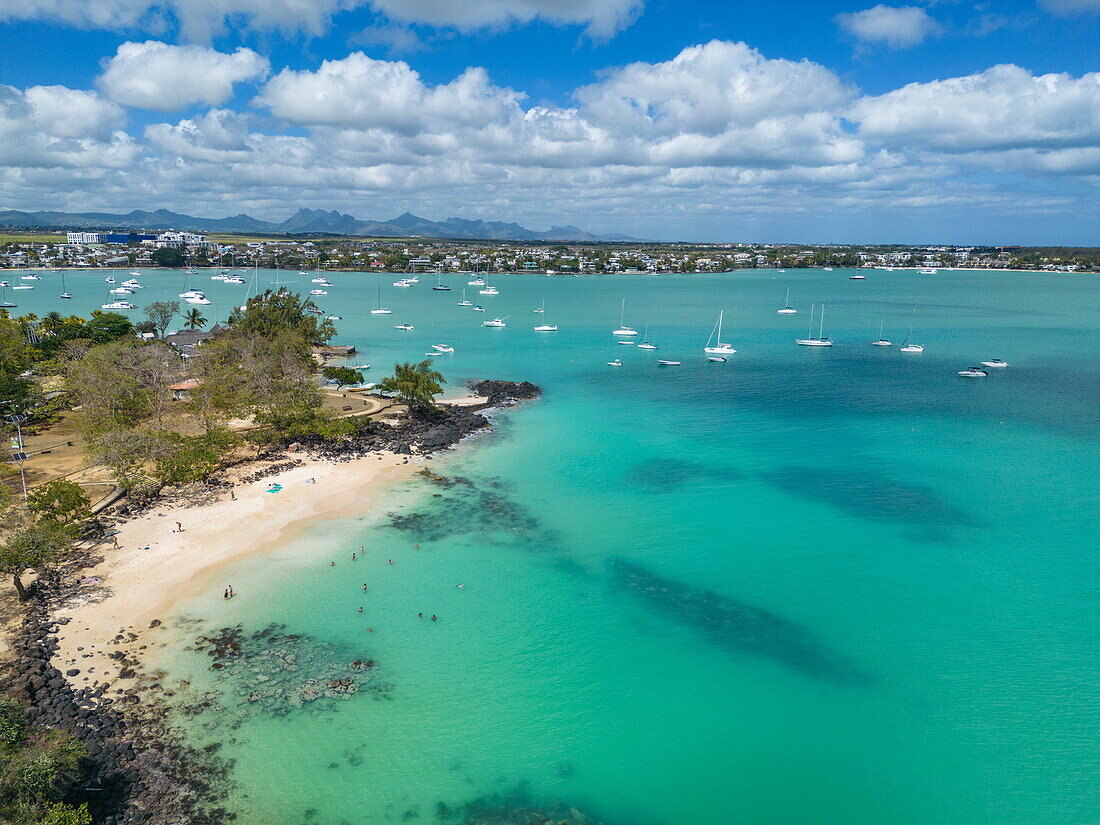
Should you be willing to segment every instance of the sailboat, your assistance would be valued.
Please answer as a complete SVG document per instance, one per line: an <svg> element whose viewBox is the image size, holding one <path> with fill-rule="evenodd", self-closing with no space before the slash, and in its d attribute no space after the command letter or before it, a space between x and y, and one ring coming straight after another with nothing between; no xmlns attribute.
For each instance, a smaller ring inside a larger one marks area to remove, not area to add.
<svg viewBox="0 0 1100 825"><path fill-rule="evenodd" d="M370 311L372 315L384 315L391 314L391 310L387 308L382 307L380 297L381 286L379 283L377 290L377 295L375 308Z"/></svg>
<svg viewBox="0 0 1100 825"><path fill-rule="evenodd" d="M816 338L812 334L812 327L814 306L812 304L811 311L810 325L807 339L796 339L796 344L804 346L817 347L827 347L832 346L833 342L828 338L823 337L823 324L824 306L821 307L819 326L819 334Z"/></svg>
<svg viewBox="0 0 1100 825"><path fill-rule="evenodd" d="M62 299L72 299L72 295L68 293L66 288L64 272L61 272L62 288L62 292L59 297Z"/></svg>
<svg viewBox="0 0 1100 825"><path fill-rule="evenodd" d="M18 305L9 301L6 294L7 290L7 282L4 282L4 286L0 286L0 308L14 308Z"/></svg>
<svg viewBox="0 0 1100 825"><path fill-rule="evenodd" d="M873 346L883 347L887 347L892 346L892 342L883 338L883 322L880 321L880 334L877 340L872 342Z"/></svg>
<svg viewBox="0 0 1100 825"><path fill-rule="evenodd" d="M536 308L532 311L538 314L543 314L545 310L545 299L543 299L539 307Z"/></svg>
<svg viewBox="0 0 1100 825"><path fill-rule="evenodd" d="M463 307L469 307L473 306L472 302L466 298L466 291L463 287L462 297L462 301L458 302L458 306Z"/></svg>
<svg viewBox="0 0 1100 825"><path fill-rule="evenodd" d="M704 348L704 352L709 355L729 355L737 352L731 345L721 342L722 326L724 311L720 311L717 321L708 340L707 344Z"/></svg>
<svg viewBox="0 0 1100 825"><path fill-rule="evenodd" d="M922 353L924 350L924 346L917 344L911 344L910 341L913 330L912 325L902 345L899 349L900 352L909 353Z"/></svg>
<svg viewBox="0 0 1100 825"><path fill-rule="evenodd" d="M442 276L441 274L437 276L437 284L431 288L434 291L451 291L451 286L442 283Z"/></svg>
<svg viewBox="0 0 1100 825"><path fill-rule="evenodd" d="M625 297L621 302L620 323L618 328L612 331L612 335L621 336L635 336L638 334L636 330L624 325Z"/></svg>
<svg viewBox="0 0 1100 825"><path fill-rule="evenodd" d="M648 322L647 322L644 329L643 336L643 342L637 345L639 349L652 350L657 350L658 346L648 341Z"/></svg>
<svg viewBox="0 0 1100 825"><path fill-rule="evenodd" d="M793 308L789 305L789 296L790 290L788 287L786 294L786 296L783 307L777 310L777 314L797 314L797 310Z"/></svg>

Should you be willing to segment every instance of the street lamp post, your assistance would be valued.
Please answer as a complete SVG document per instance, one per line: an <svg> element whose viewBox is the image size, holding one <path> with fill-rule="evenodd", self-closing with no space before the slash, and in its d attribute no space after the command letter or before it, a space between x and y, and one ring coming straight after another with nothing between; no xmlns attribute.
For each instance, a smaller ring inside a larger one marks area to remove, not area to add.
<svg viewBox="0 0 1100 825"><path fill-rule="evenodd" d="M22 414L10 414L4 416L4 420L15 425L17 429L17 435L16 442L13 446L14 450L12 454L12 458L19 466L23 494L25 503L28 501L28 493L25 476L24 467L24 463L27 458L21 432L21 424L27 420L27 416Z"/></svg>

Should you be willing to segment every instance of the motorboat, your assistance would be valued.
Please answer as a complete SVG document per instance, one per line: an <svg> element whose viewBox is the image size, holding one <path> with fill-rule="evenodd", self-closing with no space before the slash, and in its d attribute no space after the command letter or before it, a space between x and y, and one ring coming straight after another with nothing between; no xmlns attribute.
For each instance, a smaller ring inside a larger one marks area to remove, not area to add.
<svg viewBox="0 0 1100 825"><path fill-rule="evenodd" d="M205 294L198 290L187 290L177 295L180 298L185 299L197 297L201 297ZM123 286L132 292L132 288L126 285Z"/></svg>
<svg viewBox="0 0 1100 825"><path fill-rule="evenodd" d="M533 330L537 332L554 332L558 331L558 326L551 324L542 324L534 327Z"/></svg>
<svg viewBox="0 0 1100 825"><path fill-rule="evenodd" d="M439 353L452 353L455 351L453 346L442 344L437 345L432 345L432 349L433 349Z"/></svg>
<svg viewBox="0 0 1100 825"><path fill-rule="evenodd" d="M38 275L32 274L29 274L21 276L21 280L36 281L42 279Z"/></svg>
<svg viewBox="0 0 1100 825"><path fill-rule="evenodd" d="M412 331L415 327L412 325L407 323L403 323L398 325L395 325L395 329L406 331Z"/></svg>
<svg viewBox="0 0 1100 825"><path fill-rule="evenodd" d="M728 361L727 357L715 355L707 355L707 362L718 363L724 363Z"/></svg>
<svg viewBox="0 0 1100 825"><path fill-rule="evenodd" d="M111 276L107 276L105 279L105 283L111 284L115 283L115 278Z"/></svg>
<svg viewBox="0 0 1100 825"><path fill-rule="evenodd" d="M539 314L543 314L545 310L545 300L544 298L539 307L536 307L532 312Z"/></svg>
<svg viewBox="0 0 1100 825"><path fill-rule="evenodd" d="M201 294L185 299L185 303L196 305L210 305L212 302L204 295Z"/></svg>
<svg viewBox="0 0 1100 825"><path fill-rule="evenodd" d="M411 288L413 284L406 279L401 279L401 280L393 282L393 287L404 288Z"/></svg>
<svg viewBox="0 0 1100 825"><path fill-rule="evenodd" d="M987 377L990 373L978 367L971 367L957 372L958 375L964 377Z"/></svg>
<svg viewBox="0 0 1100 825"><path fill-rule="evenodd" d="M224 278L224 283L229 284L245 284L246 282L244 278L240 276L236 275L232 275Z"/></svg>
<svg viewBox="0 0 1100 825"><path fill-rule="evenodd" d="M783 307L777 310L777 314L797 314L797 310L793 308L789 305L789 296L790 290L788 287Z"/></svg>
<svg viewBox="0 0 1100 825"><path fill-rule="evenodd" d="M110 294L121 295L127 295L134 294L134 291L132 289L125 287L119 287L108 290Z"/></svg>
<svg viewBox="0 0 1100 825"><path fill-rule="evenodd" d="M494 319L483 322L482 326L487 327L502 328L506 326L505 320L498 318L494 318Z"/></svg>
<svg viewBox="0 0 1100 825"><path fill-rule="evenodd" d="M331 321L337 321L342 320L342 316L332 314L325 316L325 319Z"/></svg>
<svg viewBox="0 0 1100 825"><path fill-rule="evenodd" d="M880 334L877 340L871 342L873 346L883 347L887 347L892 346L892 342L883 338L883 322L880 322Z"/></svg>
<svg viewBox="0 0 1100 825"><path fill-rule="evenodd" d="M834 270L834 268L830 266L825 266L824 268L823 266L823 271L827 271L830 272Z"/></svg>
<svg viewBox="0 0 1100 825"><path fill-rule="evenodd" d="M681 366L681 361L659 359L656 363L660 366Z"/></svg>
<svg viewBox="0 0 1100 825"><path fill-rule="evenodd" d="M33 286L25 285L18 285L11 287L14 290L33 290L34 288Z"/></svg>
<svg viewBox="0 0 1100 825"><path fill-rule="evenodd" d="M143 288L136 279L132 278L122 282L122 286L127 286L135 288Z"/></svg>
<svg viewBox="0 0 1100 825"><path fill-rule="evenodd" d="M491 286L487 286L483 289L479 290L479 294L484 295L499 295L499 291L495 287Z"/></svg>
<svg viewBox="0 0 1100 825"><path fill-rule="evenodd" d="M851 280L865 280L866 276L860 274L850 275L849 278Z"/></svg>
<svg viewBox="0 0 1100 825"><path fill-rule="evenodd" d="M314 289L309 292L310 295L328 295L327 291L319 289Z"/></svg>
<svg viewBox="0 0 1100 825"><path fill-rule="evenodd" d="M614 359L614 360L607 362L608 366L619 367L624 366L620 359Z"/></svg>
<svg viewBox="0 0 1100 825"><path fill-rule="evenodd" d="M718 355L728 355L736 353L736 350L729 344L721 342L721 334L724 311L720 311L716 324L712 331L704 350L705 354Z"/></svg>
<svg viewBox="0 0 1100 825"><path fill-rule="evenodd" d="M829 347L833 345L831 339L823 337L823 323L824 305L821 309L819 324L819 334L816 338L812 334L812 325L813 319L814 307L812 304L811 311L810 325L807 338L803 339L796 339L796 345L812 347Z"/></svg>
<svg viewBox="0 0 1100 825"><path fill-rule="evenodd" d="M472 307L472 311L479 312L484 312L485 310L484 308L479 305L476 305Z"/></svg>
<svg viewBox="0 0 1100 825"><path fill-rule="evenodd" d="M485 280L480 277L476 277L469 281L467 285L472 286L482 287L486 285Z"/></svg>
<svg viewBox="0 0 1100 825"><path fill-rule="evenodd" d="M981 366L989 368L996 368L1001 369L1006 368L1009 366L1008 362L998 358L994 358L986 361L981 361Z"/></svg>
<svg viewBox="0 0 1100 825"><path fill-rule="evenodd" d="M620 322L618 328L614 329L611 334L617 336L635 336L638 334L635 329L625 326L624 322L625 302L625 298L621 301Z"/></svg>
<svg viewBox="0 0 1100 825"><path fill-rule="evenodd" d="M132 310L136 308L134 304L126 300L122 300L103 304L101 309L108 310Z"/></svg>
<svg viewBox="0 0 1100 825"><path fill-rule="evenodd" d="M924 275L934 275L938 274L938 269L934 267L923 267L919 269L919 274Z"/></svg>

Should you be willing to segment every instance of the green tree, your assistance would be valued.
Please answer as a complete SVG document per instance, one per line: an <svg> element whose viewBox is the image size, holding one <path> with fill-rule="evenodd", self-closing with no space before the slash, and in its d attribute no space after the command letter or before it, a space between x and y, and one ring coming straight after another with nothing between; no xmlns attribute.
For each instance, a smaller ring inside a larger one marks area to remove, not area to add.
<svg viewBox="0 0 1100 825"><path fill-rule="evenodd" d="M207 320L202 314L200 310L196 308L192 308L187 313L184 319L184 324L186 328L193 330L202 328L206 325Z"/></svg>
<svg viewBox="0 0 1100 825"><path fill-rule="evenodd" d="M308 359L308 346L322 344L334 337L337 332L332 322L326 319L318 321L317 308L313 302L285 289L269 290L249 300L244 311L234 310L229 319L229 324L232 329L242 335L264 337L270 337L287 330L299 335L307 349L305 354Z"/></svg>
<svg viewBox="0 0 1100 825"><path fill-rule="evenodd" d="M337 384L337 389L341 389L345 385L363 383L363 376L361 372L352 368L345 366L327 366L322 369L322 377Z"/></svg>
<svg viewBox="0 0 1100 825"><path fill-rule="evenodd" d="M441 393L446 382L441 373L433 368L431 360L427 359L418 363L395 364L394 376L382 379L378 385L378 389L396 396L399 401L411 407L434 407L434 396Z"/></svg>
<svg viewBox="0 0 1100 825"><path fill-rule="evenodd" d="M163 338L166 330L174 317L180 310L180 303L176 301L157 301L145 307L145 313L148 319L154 326L159 337Z"/></svg>
<svg viewBox="0 0 1100 825"><path fill-rule="evenodd" d="M28 507L38 520L62 525L75 524L92 517L91 503L80 485L66 479L56 479L34 489L28 496Z"/></svg>
<svg viewBox="0 0 1100 825"><path fill-rule="evenodd" d="M154 264L158 266L178 268L183 266L185 262L185 258L183 254L180 250L170 247L163 247L156 250L152 255L152 260Z"/></svg>
<svg viewBox="0 0 1100 825"><path fill-rule="evenodd" d="M128 318L118 313L94 310L85 327L85 337L90 338L95 344L102 344L126 337L132 337L135 331L133 325Z"/></svg>
<svg viewBox="0 0 1100 825"><path fill-rule="evenodd" d="M70 548L77 537L77 531L73 526L58 524L44 521L39 523L19 527L11 531L0 546L0 573L11 576L20 600L26 600L28 593L20 578L27 569L35 569L51 561Z"/></svg>

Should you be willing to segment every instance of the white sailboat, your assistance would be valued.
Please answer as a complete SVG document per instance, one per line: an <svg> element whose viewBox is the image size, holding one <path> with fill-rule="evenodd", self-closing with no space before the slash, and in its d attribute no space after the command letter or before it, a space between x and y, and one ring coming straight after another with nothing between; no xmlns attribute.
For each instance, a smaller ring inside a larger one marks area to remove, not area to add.
<svg viewBox="0 0 1100 825"><path fill-rule="evenodd" d="M377 294L375 307L370 311L372 315L386 315L391 314L392 310L382 307L380 297L381 286L379 283L377 290Z"/></svg>
<svg viewBox="0 0 1100 825"><path fill-rule="evenodd" d="M922 345L910 343L913 330L912 325L902 345L899 349L900 352L907 353L921 353L925 350Z"/></svg>
<svg viewBox="0 0 1100 825"><path fill-rule="evenodd" d="M620 319L620 323L617 329L613 330L611 334L618 336L635 336L638 334L636 330L624 325L625 302L625 298L621 302Z"/></svg>
<svg viewBox="0 0 1100 825"><path fill-rule="evenodd" d="M534 309L533 312L539 314L543 314L545 310L545 299L542 299L540 306Z"/></svg>
<svg viewBox="0 0 1100 825"><path fill-rule="evenodd" d="M17 305L7 299L6 293L8 286L8 282L5 281L0 287L0 308L15 308Z"/></svg>
<svg viewBox="0 0 1100 825"><path fill-rule="evenodd" d="M643 342L637 345L639 349L650 350L656 350L660 347L648 340L648 321L644 327L643 336Z"/></svg>
<svg viewBox="0 0 1100 825"><path fill-rule="evenodd" d="M819 334L816 338L812 334L812 327L814 307L812 304L811 311L810 325L807 338L803 339L796 339L796 344L803 346L816 347L828 347L833 345L831 339L823 337L823 324L824 306L821 307L819 327Z"/></svg>
<svg viewBox="0 0 1100 825"><path fill-rule="evenodd" d="M464 307L472 307L473 305L472 301L468 300L466 297L466 291L463 287L462 296L462 300L458 302L457 306Z"/></svg>
<svg viewBox="0 0 1100 825"><path fill-rule="evenodd" d="M883 323L884 322L880 321L880 334L877 340L873 341L872 344L874 346L883 347L887 347L892 346L892 342L883 338Z"/></svg>
<svg viewBox="0 0 1100 825"><path fill-rule="evenodd" d="M717 321L708 340L707 344L704 348L704 352L709 355L717 355L722 356L736 353L736 350L729 344L721 342L722 326L724 315L724 311L720 311Z"/></svg>
<svg viewBox="0 0 1100 825"><path fill-rule="evenodd" d="M783 307L777 310L777 314L797 314L797 310L793 308L789 305L789 296L790 290L788 287L786 294L786 296Z"/></svg>

